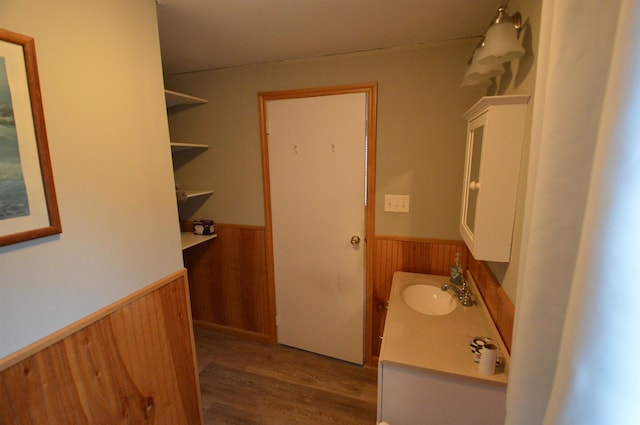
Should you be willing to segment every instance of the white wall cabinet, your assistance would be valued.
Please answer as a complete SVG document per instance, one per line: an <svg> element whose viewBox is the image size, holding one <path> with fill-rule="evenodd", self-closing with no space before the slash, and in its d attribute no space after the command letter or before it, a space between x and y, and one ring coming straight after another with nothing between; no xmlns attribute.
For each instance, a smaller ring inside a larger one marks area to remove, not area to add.
<svg viewBox="0 0 640 425"><path fill-rule="evenodd" d="M460 233L474 257L478 260L505 262L510 260L512 238L518 187L518 183L528 95L507 95L503 96L486 96L482 98L463 115L468 122L466 152L460 225Z"/></svg>

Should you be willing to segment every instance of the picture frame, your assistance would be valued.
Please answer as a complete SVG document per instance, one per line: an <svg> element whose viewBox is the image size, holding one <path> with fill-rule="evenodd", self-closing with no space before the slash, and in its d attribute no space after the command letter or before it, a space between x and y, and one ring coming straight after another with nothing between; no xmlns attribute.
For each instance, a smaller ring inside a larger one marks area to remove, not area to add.
<svg viewBox="0 0 640 425"><path fill-rule="evenodd" d="M62 229L55 189L44 116L36 57L34 38L5 30L0 28L0 247L61 233Z"/></svg>

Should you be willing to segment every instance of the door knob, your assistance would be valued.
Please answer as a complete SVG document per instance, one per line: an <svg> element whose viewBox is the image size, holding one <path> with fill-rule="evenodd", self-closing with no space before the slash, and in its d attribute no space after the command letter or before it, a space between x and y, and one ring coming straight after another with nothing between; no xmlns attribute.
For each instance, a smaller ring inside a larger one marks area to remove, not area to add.
<svg viewBox="0 0 640 425"><path fill-rule="evenodd" d="M359 239L361 238L356 235L355 235L351 238L350 242L352 245L357 246L359 245L361 240Z"/></svg>

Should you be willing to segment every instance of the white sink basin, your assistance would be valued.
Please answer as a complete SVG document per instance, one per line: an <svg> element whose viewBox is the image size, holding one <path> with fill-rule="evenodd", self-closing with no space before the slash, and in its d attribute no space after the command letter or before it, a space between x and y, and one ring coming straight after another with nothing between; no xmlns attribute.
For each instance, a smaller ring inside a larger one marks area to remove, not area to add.
<svg viewBox="0 0 640 425"><path fill-rule="evenodd" d="M406 287L402 290L401 297L405 304L412 309L418 312L426 315L439 316L448 314L455 310L457 303L455 298L447 292L442 291L440 287L422 284L415 284Z"/></svg>

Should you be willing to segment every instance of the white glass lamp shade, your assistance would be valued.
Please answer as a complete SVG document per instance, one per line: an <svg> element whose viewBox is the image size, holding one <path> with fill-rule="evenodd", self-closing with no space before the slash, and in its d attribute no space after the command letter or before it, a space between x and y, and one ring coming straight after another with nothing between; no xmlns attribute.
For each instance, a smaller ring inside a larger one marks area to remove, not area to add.
<svg viewBox="0 0 640 425"><path fill-rule="evenodd" d="M487 31L484 41L484 45L481 52L477 58L478 62L486 65L504 63L519 58L524 55L525 51L518 41L517 35L517 31L512 21L505 21L500 23L492 25Z"/></svg>
<svg viewBox="0 0 640 425"><path fill-rule="evenodd" d="M484 47L479 47L474 54L471 64L467 68L460 87L481 85L482 84L487 85L491 82L489 80L498 76L505 72L502 63L484 64L479 63L478 58L483 52Z"/></svg>

